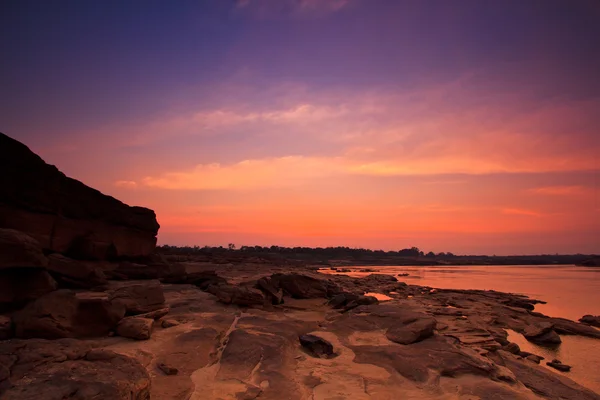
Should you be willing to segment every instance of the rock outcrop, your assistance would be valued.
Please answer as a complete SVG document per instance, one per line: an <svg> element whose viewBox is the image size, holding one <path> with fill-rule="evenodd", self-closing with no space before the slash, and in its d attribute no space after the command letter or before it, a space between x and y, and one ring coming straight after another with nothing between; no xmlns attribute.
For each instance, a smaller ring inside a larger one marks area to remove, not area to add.
<svg viewBox="0 0 600 400"><path fill-rule="evenodd" d="M27 234L13 229L0 228L0 269L4 268L25 267L46 267L47 261L38 242Z"/></svg>
<svg viewBox="0 0 600 400"><path fill-rule="evenodd" d="M132 257L147 256L155 250L156 236L159 228L154 211L140 207L131 207L76 180L66 176L55 167L46 163L26 146L0 132L0 168L3 172L0 176L0 227L13 229L23 232L37 240L45 251L66 254L79 259L104 259L118 257Z"/></svg>
<svg viewBox="0 0 600 400"><path fill-rule="evenodd" d="M85 343L67 339L62 339L57 341L33 340L23 341L17 340L0 343L0 397L4 400L59 400L70 399L121 400L150 400L150 377L145 368L136 360L107 350L93 349Z"/></svg>
<svg viewBox="0 0 600 400"><path fill-rule="evenodd" d="M105 297L86 296L82 294L77 295L71 290L58 290L45 295L30 303L14 314L13 319L16 338L41 338L50 339L84 337L96 337L103 336L109 333L123 317L126 309L120 304L111 302Z"/></svg>
<svg viewBox="0 0 600 400"><path fill-rule="evenodd" d="M20 308L28 302L38 298L57 289L57 284L54 279L50 276L46 270L39 268L5 268L0 270L0 310Z"/></svg>
<svg viewBox="0 0 600 400"><path fill-rule="evenodd" d="M67 288L78 288L89 289L107 284L107 279L102 269L90 262L74 260L57 253L49 255L47 269L56 281L60 287Z"/></svg>

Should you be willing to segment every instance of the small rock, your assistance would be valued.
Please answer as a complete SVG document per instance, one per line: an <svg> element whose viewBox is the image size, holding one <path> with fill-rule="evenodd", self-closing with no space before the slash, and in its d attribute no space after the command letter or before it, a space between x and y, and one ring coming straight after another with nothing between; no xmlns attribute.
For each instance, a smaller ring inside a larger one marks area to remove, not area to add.
<svg viewBox="0 0 600 400"><path fill-rule="evenodd" d="M583 317L579 319L580 322L597 327L600 327L600 316L586 315L583 316Z"/></svg>
<svg viewBox="0 0 600 400"><path fill-rule="evenodd" d="M333 347L331 343L324 339L315 335L308 334L299 336L299 339L302 346L311 353L314 357L328 357L334 355Z"/></svg>
<svg viewBox="0 0 600 400"><path fill-rule="evenodd" d="M526 359L533 362L537 364L541 364L540 363L543 358L543 357L533 354L529 354L531 355L526 356Z"/></svg>
<svg viewBox="0 0 600 400"><path fill-rule="evenodd" d="M162 320L161 323L162 328L168 328L176 326L180 324L179 322L173 319L164 319L166 320Z"/></svg>
<svg viewBox="0 0 600 400"><path fill-rule="evenodd" d="M564 364L559 360L557 359L555 359L550 362L545 363L549 366L562 372L568 372L571 370L571 366Z"/></svg>
<svg viewBox="0 0 600 400"><path fill-rule="evenodd" d="M178 373L178 369L174 367L168 365L162 362L161 362L157 364L157 366L158 368L167 375L177 375Z"/></svg>
<svg viewBox="0 0 600 400"><path fill-rule="evenodd" d="M146 340L150 338L153 324L154 320L145 318L133 317L126 317L119 322L117 326L117 334L120 336L134 339L139 340Z"/></svg>

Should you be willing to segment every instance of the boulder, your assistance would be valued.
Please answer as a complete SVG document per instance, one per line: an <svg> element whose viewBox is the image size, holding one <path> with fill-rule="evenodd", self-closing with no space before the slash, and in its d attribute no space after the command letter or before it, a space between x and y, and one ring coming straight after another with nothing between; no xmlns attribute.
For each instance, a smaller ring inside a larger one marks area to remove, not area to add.
<svg viewBox="0 0 600 400"><path fill-rule="evenodd" d="M139 207L131 207L76 180L67 177L55 167L47 164L23 144L5 135L0 132L0 168L4 173L0 175L0 226L21 231L37 240L43 249L49 252L56 252L69 255L73 258L88 259L106 259L116 257L132 257L145 256L154 252L159 227L154 211Z"/></svg>
<svg viewBox="0 0 600 400"><path fill-rule="evenodd" d="M111 291L108 299L112 302L121 304L125 307L127 315L133 315L146 313L164 308L165 298L160 282L156 281L148 281L146 282L127 282L119 287Z"/></svg>
<svg viewBox="0 0 600 400"><path fill-rule="evenodd" d="M0 228L0 269L14 267L45 267L47 264L47 260L43 253L40 245L36 240L24 233L13 229L8 229Z"/></svg>
<svg viewBox="0 0 600 400"><path fill-rule="evenodd" d="M322 357L326 358L334 355L333 345L328 341L316 335L307 334L305 335L300 335L299 338L300 343L304 349L305 349L312 355L316 357Z"/></svg>
<svg viewBox="0 0 600 400"><path fill-rule="evenodd" d="M571 366L564 364L559 360L555 359L550 362L546 362L546 366L547 365L562 372L568 372L571 370Z"/></svg>
<svg viewBox="0 0 600 400"><path fill-rule="evenodd" d="M542 323L538 325L531 325L527 327L523 333L524 337L528 340L539 345L548 346L555 346L561 343L560 337L554 330L554 325L550 323Z"/></svg>
<svg viewBox="0 0 600 400"><path fill-rule="evenodd" d="M13 332L12 321L10 317L4 315L0 315L0 340L5 340L9 339L13 336Z"/></svg>
<svg viewBox="0 0 600 400"><path fill-rule="evenodd" d="M363 278L361 278L362 281L371 284L384 284L395 283L398 281L396 277L391 275L385 274L371 274Z"/></svg>
<svg viewBox="0 0 600 400"><path fill-rule="evenodd" d="M583 316L583 317L579 319L580 322L586 324L597 327L600 327L600 316L586 315Z"/></svg>
<svg viewBox="0 0 600 400"><path fill-rule="evenodd" d="M15 330L15 336L19 338L38 338L53 339L75 337L94 337L107 335L114 328L119 320L124 316L125 310L122 306L112 303L105 298L97 297L86 297L82 294L78 295L71 291L62 289L48 294L28 304L12 316Z"/></svg>
<svg viewBox="0 0 600 400"><path fill-rule="evenodd" d="M358 299L359 296L355 294L346 292L345 292L338 294L333 297L328 301L328 305L335 309L339 309L344 307L345 306L349 303Z"/></svg>
<svg viewBox="0 0 600 400"><path fill-rule="evenodd" d="M228 304L233 304L247 307L264 305L265 301L265 295L260 290L244 286L222 285L213 285L208 288L208 292L216 296L221 303Z"/></svg>
<svg viewBox="0 0 600 400"><path fill-rule="evenodd" d="M65 339L56 341L34 340L14 340L0 343L0 359L5 358L0 364L0 370L6 365L6 374L0 373L0 398L4 400L81 400L85 399L104 400L150 400L150 377L145 368L135 359L106 350L92 349L84 342Z"/></svg>
<svg viewBox="0 0 600 400"><path fill-rule="evenodd" d="M58 283L59 286L65 288L81 288L88 289L107 284L107 281L102 269L90 262L74 260L57 253L48 256L48 270Z"/></svg>
<svg viewBox="0 0 600 400"><path fill-rule="evenodd" d="M436 320L429 317L425 317L417 319L404 323L400 323L388 329L385 336L390 340L396 343L406 345L416 343L433 336L436 324Z"/></svg>
<svg viewBox="0 0 600 400"><path fill-rule="evenodd" d="M44 269L38 268L5 268L0 270L0 309L17 309L21 307L26 303L57 289L57 283Z"/></svg>
<svg viewBox="0 0 600 400"><path fill-rule="evenodd" d="M272 284L270 278L264 277L258 280L256 286L260 290L265 293L266 297L270 299L271 303L274 305L283 304L283 293L282 289L276 289Z"/></svg>
<svg viewBox="0 0 600 400"><path fill-rule="evenodd" d="M153 319L146 318L142 318L135 316L137 317L127 317L122 319L118 324L116 330L117 334L120 336L138 340L146 340L150 338L154 321Z"/></svg>
<svg viewBox="0 0 600 400"><path fill-rule="evenodd" d="M74 325L73 337L96 337L105 336L115 329L118 322L125 316L126 310L122 304L111 302L105 294L89 293L76 293L77 302L77 312L75 316Z"/></svg>
<svg viewBox="0 0 600 400"><path fill-rule="evenodd" d="M379 304L379 300L376 297L372 296L368 296L360 295L362 296L357 296L357 298L347 303L344 308L344 312L348 311L362 305L366 305Z"/></svg>
<svg viewBox="0 0 600 400"><path fill-rule="evenodd" d="M275 274L271 276L271 283L273 287L282 289L283 293L297 299L320 298L326 298L331 297L342 292L336 285L326 280L316 278L311 276L293 273L287 274Z"/></svg>

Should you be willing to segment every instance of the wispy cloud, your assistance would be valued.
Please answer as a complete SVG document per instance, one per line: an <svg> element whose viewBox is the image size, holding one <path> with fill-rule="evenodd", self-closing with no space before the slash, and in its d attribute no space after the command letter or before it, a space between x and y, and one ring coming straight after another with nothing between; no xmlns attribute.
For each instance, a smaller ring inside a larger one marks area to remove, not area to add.
<svg viewBox="0 0 600 400"><path fill-rule="evenodd" d="M115 186L122 188L133 189L137 188L138 186L138 184L134 181L124 180L120 180L115 182Z"/></svg>
<svg viewBox="0 0 600 400"><path fill-rule="evenodd" d="M545 187L540 187L528 189L526 192L531 194L546 195L558 196L579 195L584 194L589 192L589 190L582 186L549 186Z"/></svg>

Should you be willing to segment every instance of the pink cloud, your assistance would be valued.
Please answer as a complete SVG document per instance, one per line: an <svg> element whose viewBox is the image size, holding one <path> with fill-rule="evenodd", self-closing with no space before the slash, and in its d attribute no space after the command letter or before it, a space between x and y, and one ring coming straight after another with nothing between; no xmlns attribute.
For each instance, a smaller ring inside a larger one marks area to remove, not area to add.
<svg viewBox="0 0 600 400"><path fill-rule="evenodd" d="M580 186L548 186L546 187L540 187L529 189L528 188L527 192L532 194L547 195L559 196L574 195L578 195L585 194L590 192L587 188Z"/></svg>

